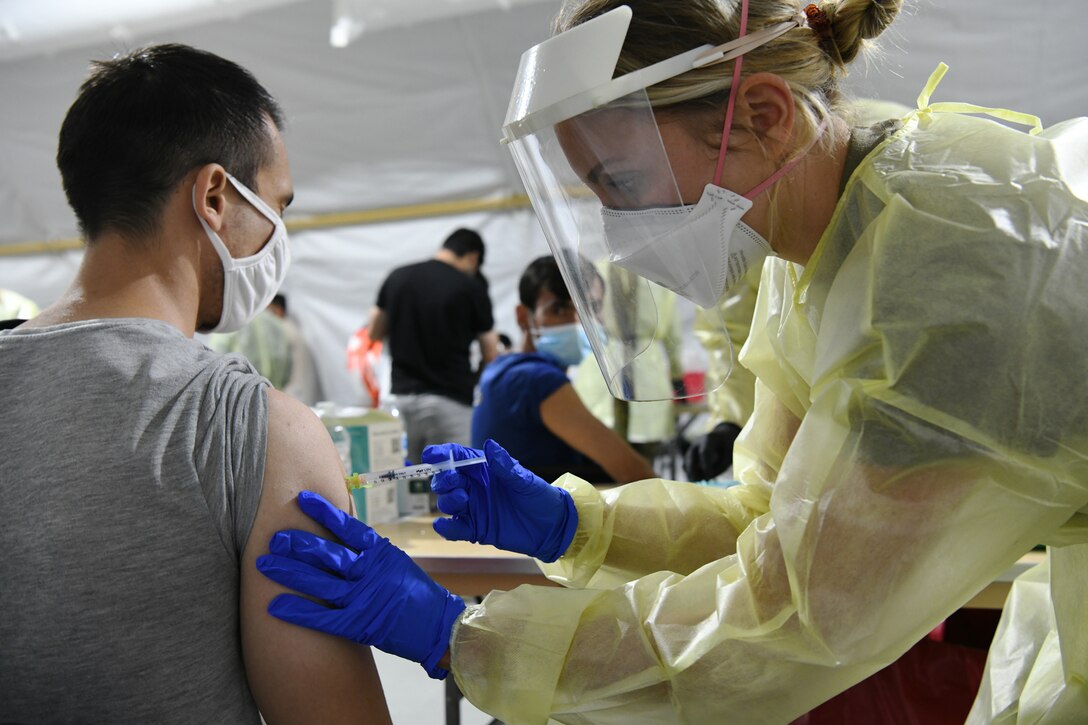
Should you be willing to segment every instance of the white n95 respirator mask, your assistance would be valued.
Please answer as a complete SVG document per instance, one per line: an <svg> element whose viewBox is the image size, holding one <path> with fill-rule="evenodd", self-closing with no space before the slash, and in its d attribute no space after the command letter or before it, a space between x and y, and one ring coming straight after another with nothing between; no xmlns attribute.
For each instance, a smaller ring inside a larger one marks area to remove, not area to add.
<svg viewBox="0 0 1088 725"><path fill-rule="evenodd" d="M251 321L269 304L284 281L290 265L290 254L286 229L282 219L261 198L228 173L228 180L246 200L273 224L274 229L270 238L256 254L242 258L233 258L220 237L198 213L198 219L221 261L224 273L224 287L222 311L218 324L209 332L224 333L238 331ZM196 189L193 185L193 205L196 212Z"/></svg>
<svg viewBox="0 0 1088 725"><path fill-rule="evenodd" d="M610 262L654 282L705 309L714 307L724 292L734 287L753 265L759 264L773 251L770 244L740 219L754 203L750 199L718 186L707 184L698 204L634 210L602 209L603 233Z"/></svg>

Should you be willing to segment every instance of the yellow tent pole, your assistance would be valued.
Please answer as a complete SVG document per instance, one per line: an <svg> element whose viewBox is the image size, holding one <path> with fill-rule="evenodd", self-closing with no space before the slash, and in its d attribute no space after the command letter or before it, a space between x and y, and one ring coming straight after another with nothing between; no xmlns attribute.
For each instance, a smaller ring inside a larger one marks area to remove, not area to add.
<svg viewBox="0 0 1088 725"><path fill-rule="evenodd" d="M74 238L45 241L22 242L11 244L0 244L0 257L49 253L56 253L74 250L82 248L82 240Z"/></svg>
<svg viewBox="0 0 1088 725"><path fill-rule="evenodd" d="M285 224L289 231L299 231L312 229L382 223L429 217L448 216L489 211L508 211L530 207L530 203L527 195L515 195L493 199L475 199L445 202L439 202L342 213L331 213L292 219Z"/></svg>
<svg viewBox="0 0 1088 725"><path fill-rule="evenodd" d="M403 221L413 219L493 211L509 211L531 207L527 195L518 194L499 198L462 200L446 202L439 202L347 212L328 213L290 219L286 221L286 227L290 232ZM82 248L82 240L74 238L43 241L34 241L0 245L0 257L49 253L58 253Z"/></svg>

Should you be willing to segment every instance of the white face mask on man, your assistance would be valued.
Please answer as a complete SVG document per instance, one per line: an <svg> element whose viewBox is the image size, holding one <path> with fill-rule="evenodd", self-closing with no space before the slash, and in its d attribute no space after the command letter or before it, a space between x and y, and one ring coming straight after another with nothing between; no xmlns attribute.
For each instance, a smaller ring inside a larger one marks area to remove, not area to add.
<svg viewBox="0 0 1088 725"><path fill-rule="evenodd" d="M281 217L272 210L261 198L228 173L227 178L242 196L273 224L273 232L266 244L254 255L236 259L232 257L223 241L197 212L197 217L220 259L224 273L222 313L218 323L210 332L217 333L233 332L241 329L269 304L285 279L291 261L286 229ZM194 184L193 191L193 207L196 212L196 188Z"/></svg>

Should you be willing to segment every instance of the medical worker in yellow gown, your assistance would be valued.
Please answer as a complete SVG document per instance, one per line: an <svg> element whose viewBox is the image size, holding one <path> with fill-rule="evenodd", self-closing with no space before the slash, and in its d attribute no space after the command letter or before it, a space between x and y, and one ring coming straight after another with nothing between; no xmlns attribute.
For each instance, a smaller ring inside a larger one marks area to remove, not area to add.
<svg viewBox="0 0 1088 725"><path fill-rule="evenodd" d="M268 575L328 604L284 594L270 610L286 620L340 634L422 662L437 677L449 669L470 702L508 723L786 723L891 662L1037 544L1049 544L1047 561L1014 583L969 722L1088 722L1088 158L1088 119L1074 119L1042 129L1032 116L931 100L944 66L925 84L914 113L867 128L849 128L838 115L842 70L897 16L900 0L838 0L807 8L777 0L661 0L628 3L583 0L565 5L554 37L524 56L504 133L557 258L565 265L583 327L609 380L638 362L638 351L609 356L607 322L577 280L577 257L614 264L710 309L766 255L751 332L738 360L757 376L753 414L737 441L733 468L741 484L725 490L652 479L601 492L571 475L545 485L489 443L486 463L437 475L442 534L533 554L561 588L524 586L467 606L425 577L400 550L308 495L298 503L344 543L279 533L259 566ZM438 446L430 459L473 454L454 446Z"/></svg>
<svg viewBox="0 0 1088 725"><path fill-rule="evenodd" d="M696 310L693 323L693 334L707 354L705 387L709 392L706 397L709 415L704 433L693 438L684 454L684 468L689 480L697 481L721 477L732 465L733 442L754 410L755 375L742 365L734 365L733 352L741 348L750 333L760 279L762 275L762 265L753 265L738 284L720 299L716 307ZM867 126L889 118L898 118L911 111L907 106L893 101L866 98L852 100L844 111L844 119L852 125ZM595 361L585 360L583 366Z"/></svg>

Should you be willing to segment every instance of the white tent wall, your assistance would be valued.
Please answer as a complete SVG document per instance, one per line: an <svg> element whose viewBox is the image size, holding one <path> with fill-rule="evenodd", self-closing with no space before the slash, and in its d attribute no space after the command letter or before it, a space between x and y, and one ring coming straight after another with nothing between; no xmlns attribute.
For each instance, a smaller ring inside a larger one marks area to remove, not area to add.
<svg viewBox="0 0 1088 725"><path fill-rule="evenodd" d="M0 283L46 305L62 293L78 265L79 251L51 252L53 241L77 236L54 163L57 131L91 60L149 42L184 42L216 52L247 66L279 98L288 117L287 138L297 197L287 219L428 203L503 197L522 193L507 152L497 141L520 53L547 35L558 1L432 3L436 19L418 21L422 2L353 2L357 6L381 6L384 28L372 23L349 48L331 48L328 41L333 2L269 2L238 3L231 13L202 18L191 12L178 27L144 30L136 23L116 42L101 27L80 45L71 40L0 62ZM1033 112L1050 124L1088 110L1087 47L1079 34L1082 0L921 0L910 3L882 42L885 54L857 67L847 82L855 95L912 103L940 59L952 67L934 97ZM363 322L383 277L394 267L431 256L447 233L458 226L479 228L489 246L485 273L490 279L498 329L516 335L512 316L518 274L531 257L547 251L530 211L480 213L293 233L294 265L284 289L316 353L327 395L348 403L361 393L344 368L346 338ZM404 8L409 25L397 25L396 9ZM5 11L24 1L0 3L0 29Z"/></svg>
<svg viewBox="0 0 1088 725"><path fill-rule="evenodd" d="M64 199L54 161L57 132L90 61L149 42L182 42L217 52L248 67L280 101L288 118L287 140L297 194L290 215L377 208L506 192L518 185L508 153L496 142L521 50L546 35L551 3L524 4L510 10L461 16L365 34L347 49L328 46L329 5L324 2L305 2L278 6L238 18L136 38L122 44L107 42L46 57L21 58L0 63L0 219L0 244L74 236L76 227Z"/></svg>
<svg viewBox="0 0 1088 725"><path fill-rule="evenodd" d="M45 254L0 256L0 288L13 290L31 299L42 307L51 302L65 290L75 276L82 258L82 253L79 249Z"/></svg>
<svg viewBox="0 0 1088 725"><path fill-rule="evenodd" d="M346 403L359 401L363 391L357 377L346 373L345 348L349 337L366 322L366 314L374 303L381 283L391 267L432 256L446 236L459 226L478 230L487 246L483 272L488 279L494 307L495 329L509 334L516 342L519 338L514 313L517 297L517 282L528 261L549 251L539 225L529 210L511 213L472 214L392 224L370 225L325 231L305 232L292 237L293 268L283 289L292 315L296 316L315 355L326 398Z"/></svg>
<svg viewBox="0 0 1088 725"><path fill-rule="evenodd" d="M1076 19L1085 12L1082 0L906 0L901 16L879 40L883 54L870 57L870 67L859 61L847 82L853 96L899 101L913 108L924 83L941 60L950 66L932 101L962 101L990 107L1007 108L1039 116L1045 126L1088 113L1088 45Z"/></svg>
<svg viewBox="0 0 1088 725"><path fill-rule="evenodd" d="M287 220L322 214L508 195L521 188L506 150L497 141L520 52L544 36L554 10L550 3L523 3L493 12L459 15L363 35L347 49L329 47L329 3L311 2L271 7L239 18L157 33L125 42L124 49L150 42L183 42L222 54L249 68L279 98L288 119L286 135L297 196ZM517 278L528 259L548 251L538 224L527 209L305 231L292 234L293 266L283 290L315 354L326 397L345 403L358 402L362 388L345 367L347 339L364 322L383 278L393 267L432 256L448 233L461 225L479 230L489 247L485 266L495 306L496 328L517 337L513 316ZM0 129L0 247L76 237L75 221L65 202L54 160L57 131L92 58L107 58L122 47L109 42L45 57L16 59L0 63ZM76 272L79 252L0 255L0 287L14 289L44 306L61 294Z"/></svg>

